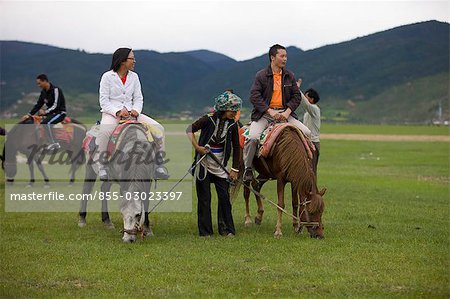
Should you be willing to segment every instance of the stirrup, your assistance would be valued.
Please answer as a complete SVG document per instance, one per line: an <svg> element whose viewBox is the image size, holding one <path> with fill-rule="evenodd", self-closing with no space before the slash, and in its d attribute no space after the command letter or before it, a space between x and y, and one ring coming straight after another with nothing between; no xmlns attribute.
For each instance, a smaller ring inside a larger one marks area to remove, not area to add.
<svg viewBox="0 0 450 299"><path fill-rule="evenodd" d="M247 167L244 172L243 181L248 183L253 181L253 174L252 169L251 167Z"/></svg>
<svg viewBox="0 0 450 299"><path fill-rule="evenodd" d="M164 167L158 167L155 171L155 179L158 180L167 180L170 176L166 168Z"/></svg>
<svg viewBox="0 0 450 299"><path fill-rule="evenodd" d="M49 151L57 150L61 148L60 144L56 142L56 143L49 144L46 149Z"/></svg>

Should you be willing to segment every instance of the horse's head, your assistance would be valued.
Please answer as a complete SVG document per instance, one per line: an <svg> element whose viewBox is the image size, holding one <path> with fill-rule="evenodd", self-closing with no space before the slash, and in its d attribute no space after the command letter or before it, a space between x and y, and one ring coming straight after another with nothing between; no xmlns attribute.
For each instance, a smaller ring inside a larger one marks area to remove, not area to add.
<svg viewBox="0 0 450 299"><path fill-rule="evenodd" d="M121 212L123 219L124 226L123 230L123 234L122 241L128 243L132 243L136 241L136 236L142 232L145 217L144 216L144 206L143 201L132 198L130 199L124 199L123 203L121 207ZM126 195L123 196L127 197Z"/></svg>
<svg viewBox="0 0 450 299"><path fill-rule="evenodd" d="M306 207L309 217L309 221L304 213L302 216L302 218L307 221L316 222L318 223L318 225L312 226L308 226L308 231L310 234L311 238L315 238L322 239L324 236L324 229L321 218L324 210L324 203L323 196L326 192L326 188L324 188L318 192L310 192L307 197L307 201L309 201L309 205L308 203Z"/></svg>
<svg viewBox="0 0 450 299"><path fill-rule="evenodd" d="M5 175L7 178L7 182L12 183L17 173L17 160L16 156L19 149L23 147L24 142L29 142L28 147L34 139L35 130L35 126L31 126L30 124L33 124L34 119L30 117L23 120L9 130L5 144L3 149L2 160L2 167L5 171Z"/></svg>
<svg viewBox="0 0 450 299"><path fill-rule="evenodd" d="M6 179L7 177L7 182L11 182L11 184L14 180L15 175L16 177L17 171L17 162L13 161L6 161L2 162L4 168Z"/></svg>

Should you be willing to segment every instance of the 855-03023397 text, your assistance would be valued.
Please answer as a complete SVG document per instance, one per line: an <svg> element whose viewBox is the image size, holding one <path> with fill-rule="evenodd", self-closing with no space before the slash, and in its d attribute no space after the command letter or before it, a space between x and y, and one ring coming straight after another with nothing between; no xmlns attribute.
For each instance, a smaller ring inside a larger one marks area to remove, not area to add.
<svg viewBox="0 0 450 299"><path fill-rule="evenodd" d="M116 191L106 192L96 191L92 194L72 193L67 194L55 191L51 191L42 193L41 192L19 193L10 193L9 196L11 201L69 201L92 200L105 200L109 201L126 200L138 200L161 201L179 201L184 192L166 192L160 191L156 192L123 192L123 193Z"/></svg>

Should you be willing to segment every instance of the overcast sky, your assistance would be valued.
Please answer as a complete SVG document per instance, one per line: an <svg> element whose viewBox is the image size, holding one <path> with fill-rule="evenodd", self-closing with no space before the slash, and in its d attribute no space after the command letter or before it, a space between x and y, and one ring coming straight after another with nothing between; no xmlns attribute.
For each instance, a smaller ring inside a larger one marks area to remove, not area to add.
<svg viewBox="0 0 450 299"><path fill-rule="evenodd" d="M344 41L402 25L429 20L437 20L450 23L450 1L144 1L133 2L125 1L9 1L0 0L0 40L17 40L48 44L71 49L83 49L89 52L111 53L120 46L164 52L206 49L222 53L238 60L246 60L265 53L272 44L277 43L287 46L292 45L306 50Z"/></svg>

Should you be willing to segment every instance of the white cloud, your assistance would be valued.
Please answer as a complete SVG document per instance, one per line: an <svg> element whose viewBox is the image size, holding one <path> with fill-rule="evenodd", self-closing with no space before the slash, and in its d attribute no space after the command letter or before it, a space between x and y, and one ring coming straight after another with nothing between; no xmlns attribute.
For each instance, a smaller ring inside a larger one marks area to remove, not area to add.
<svg viewBox="0 0 450 299"><path fill-rule="evenodd" d="M126 45L136 49L149 49L162 52L207 49L223 53L239 60L251 58L266 53L271 44L277 43L296 46L306 50L343 41L405 24L434 19L449 22L449 2L445 1L280 1L273 2L269 1L152 1L148 2L108 1L54 1L50 2L34 1L1 1L0 6L0 40L18 40L49 44L61 47L83 49L90 52L112 53L117 47Z"/></svg>

